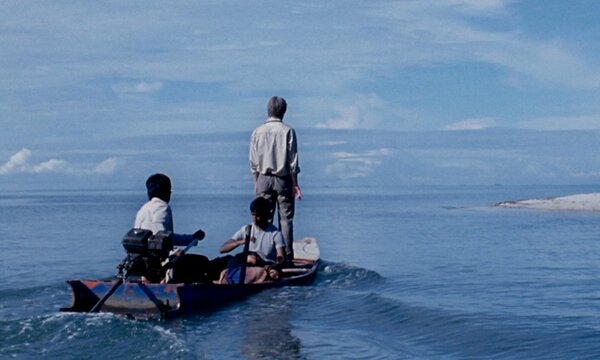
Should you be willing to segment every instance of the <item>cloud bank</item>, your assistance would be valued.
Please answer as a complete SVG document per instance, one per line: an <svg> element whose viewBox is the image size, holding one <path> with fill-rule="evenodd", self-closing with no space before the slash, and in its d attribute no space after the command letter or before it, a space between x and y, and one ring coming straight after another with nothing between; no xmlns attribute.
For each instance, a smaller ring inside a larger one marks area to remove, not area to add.
<svg viewBox="0 0 600 360"><path fill-rule="evenodd" d="M392 150L386 148L375 149L363 152L354 153L350 152L334 152L330 155L333 158L334 162L326 166L324 172L328 176L351 179L368 177L371 174L382 164L383 158L389 156Z"/></svg>
<svg viewBox="0 0 600 360"><path fill-rule="evenodd" d="M405 132L364 130L299 129L298 133L302 172L299 180L307 189L340 186L469 185L533 185L598 184L600 180L600 159L596 154L599 131L544 131L510 129L494 127L475 131L443 131ZM149 136L130 135L114 139L110 142L60 143L34 152L26 148L0 160L0 185L5 188L90 188L139 188L150 174L160 172L168 174L180 189L205 189L210 186L217 191L232 189L249 190L252 182L247 160L249 134L245 132Z"/></svg>
<svg viewBox="0 0 600 360"><path fill-rule="evenodd" d="M160 91L163 86L162 82L158 81L154 82L140 81L138 82L121 82L113 85L112 88L115 93L120 94L145 94L152 93Z"/></svg>
<svg viewBox="0 0 600 360"><path fill-rule="evenodd" d="M337 105L334 108L338 115L337 117L316 124L316 128L329 129L348 129L371 128L376 127L378 117L384 104L382 100L375 94L371 94L369 95L361 95L349 105Z"/></svg>
<svg viewBox="0 0 600 360"><path fill-rule="evenodd" d="M149 2L141 8L128 2L86 4L75 2L0 3L1 36L3 40L0 95L7 100L0 108L22 138L39 136L68 130L72 137L87 131L110 137L117 133L164 131L174 132L243 130L251 127L249 118L264 113L264 101L275 92L290 100L289 115L308 128L337 129L433 130L453 127L457 119L493 118L503 127L515 126L546 129L545 117L562 129L571 127L566 117L598 117L600 109L594 102L599 90L597 27L568 21L585 9L583 5L567 3L547 6L511 0L332 1L315 4L285 0L271 4L232 0L225 3L181 1L174 4ZM598 12L598 5L591 1L584 5L590 13ZM213 121L226 111L229 121ZM581 121L578 129L595 123ZM0 134L0 142L6 143L8 135Z"/></svg>
<svg viewBox="0 0 600 360"><path fill-rule="evenodd" d="M492 127L496 126L496 121L491 118L480 118L478 119L468 119L451 124L444 127L444 130L451 130L449 131L458 130L481 130Z"/></svg>
<svg viewBox="0 0 600 360"><path fill-rule="evenodd" d="M114 173L123 165L124 161L118 158L109 158L90 168L79 166L74 166L62 159L51 159L36 163L30 162L33 152L27 148L24 148L11 156L9 160L0 166L0 175L6 175L24 173L34 174L49 173L57 173L81 175L95 175L93 174L109 175Z"/></svg>

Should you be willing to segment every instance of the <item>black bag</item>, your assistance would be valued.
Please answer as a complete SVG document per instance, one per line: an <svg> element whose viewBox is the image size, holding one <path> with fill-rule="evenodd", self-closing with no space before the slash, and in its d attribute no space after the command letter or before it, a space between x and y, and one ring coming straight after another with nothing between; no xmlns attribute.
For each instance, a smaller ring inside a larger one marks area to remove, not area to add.
<svg viewBox="0 0 600 360"><path fill-rule="evenodd" d="M212 272L211 263L206 256L195 254L184 254L173 264L173 276L170 282L173 283L212 283Z"/></svg>

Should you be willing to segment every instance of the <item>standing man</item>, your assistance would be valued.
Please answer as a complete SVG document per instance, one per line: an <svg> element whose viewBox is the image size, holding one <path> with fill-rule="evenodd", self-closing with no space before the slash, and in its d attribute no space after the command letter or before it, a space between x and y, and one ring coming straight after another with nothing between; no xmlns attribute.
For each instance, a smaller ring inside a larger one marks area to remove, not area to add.
<svg viewBox="0 0 600 360"><path fill-rule="evenodd" d="M275 96L269 99L267 106L268 118L265 123L256 128L252 133L249 154L250 165L254 178L255 191L257 196L261 196L270 201L273 211L277 206L278 212L279 228L283 235L286 245L286 256L288 261L293 260L293 220L295 209L295 198L301 199L302 193L299 185L297 176L300 171L295 130L283 123L283 118L286 112L287 104L283 98Z"/></svg>

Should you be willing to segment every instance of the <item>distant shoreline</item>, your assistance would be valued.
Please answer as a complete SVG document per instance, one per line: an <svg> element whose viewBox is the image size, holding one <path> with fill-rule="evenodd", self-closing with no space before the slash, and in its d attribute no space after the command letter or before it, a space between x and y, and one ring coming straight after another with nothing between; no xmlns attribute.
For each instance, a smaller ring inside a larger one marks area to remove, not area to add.
<svg viewBox="0 0 600 360"><path fill-rule="evenodd" d="M586 211L600 211L600 193L591 193L587 194L578 194L553 198L521 200L513 201L504 201L496 204L495 206L507 208L518 208L544 210Z"/></svg>

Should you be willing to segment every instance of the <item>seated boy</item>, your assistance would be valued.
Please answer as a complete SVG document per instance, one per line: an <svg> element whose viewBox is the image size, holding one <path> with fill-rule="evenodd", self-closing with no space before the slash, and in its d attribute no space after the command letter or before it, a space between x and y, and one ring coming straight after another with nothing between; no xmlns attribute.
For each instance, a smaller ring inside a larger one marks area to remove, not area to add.
<svg viewBox="0 0 600 360"><path fill-rule="evenodd" d="M244 226L238 230L235 234L220 247L220 253L227 253L240 246L245 244L247 237L249 242L248 253L246 259L242 258L233 258L221 274L219 283L234 283L236 278L239 280L239 273L242 267L242 262L246 261L247 268L245 278L245 283L251 283L262 282L277 279L279 274L273 267L273 265L281 265L285 260L285 243L281 233L270 221L272 208L270 202L263 197L258 197L251 203L250 207L253 223L248 226Z"/></svg>

